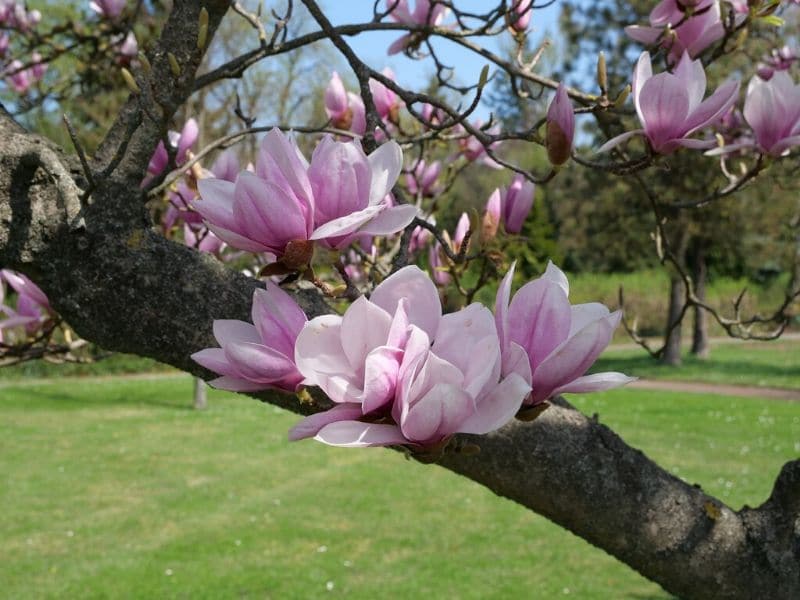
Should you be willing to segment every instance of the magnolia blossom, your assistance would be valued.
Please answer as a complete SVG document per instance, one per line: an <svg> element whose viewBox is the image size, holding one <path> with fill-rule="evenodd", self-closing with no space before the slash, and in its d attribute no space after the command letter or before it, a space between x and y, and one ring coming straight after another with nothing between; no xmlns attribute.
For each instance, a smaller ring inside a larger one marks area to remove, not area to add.
<svg viewBox="0 0 800 600"><path fill-rule="evenodd" d="M26 3L18 0L2 0L0 3L0 24L4 25L10 28L25 32L36 26L41 20L42 16L40 10L34 10L28 11L26 7Z"/></svg>
<svg viewBox="0 0 800 600"><path fill-rule="evenodd" d="M570 157L574 138L575 120L573 109L565 86L560 83L548 109L546 121L546 148L550 162L556 166L564 164Z"/></svg>
<svg viewBox="0 0 800 600"><path fill-rule="evenodd" d="M467 130L459 123L452 129L453 135L458 138L459 152L468 161L473 162L479 160L491 168L496 169L502 169L503 167L488 155L486 146L476 137L467 133ZM490 135L497 135L500 131L500 127L497 125L484 132ZM472 124L474 128L479 129L483 128L483 122L479 119ZM495 142L489 145L490 149L494 150L499 146L500 142Z"/></svg>
<svg viewBox="0 0 800 600"><path fill-rule="evenodd" d="M337 128L350 131L362 136L366 131L365 108L360 96L346 90L342 81L337 72L333 71L329 84L325 91L324 98L325 111L332 124Z"/></svg>
<svg viewBox="0 0 800 600"><path fill-rule="evenodd" d="M378 114L385 123L397 124L399 120L399 112L403 105L402 102L395 92L387 87L382 83L374 79L369 79L369 86L373 99ZM388 67L383 69L382 74L391 81L395 81L395 73Z"/></svg>
<svg viewBox="0 0 800 600"><path fill-rule="evenodd" d="M798 60L797 52L788 46L784 45L783 47L777 49L773 49L769 55L757 66L757 72L758 76L765 80L769 80L776 71L784 71L789 70L794 62Z"/></svg>
<svg viewBox="0 0 800 600"><path fill-rule="evenodd" d="M111 38L111 43L117 55L117 61L121 64L128 64L138 53L138 43L134 33L131 31L124 35L120 34Z"/></svg>
<svg viewBox="0 0 800 600"><path fill-rule="evenodd" d="M684 54L673 73L665 72L653 76L649 53L643 51L634 70L632 85L635 108L643 128L625 133L610 140L598 150L604 152L635 135L645 135L655 153L668 154L682 146L690 148L709 148L715 144L714 140L704 140L690 139L691 135L716 121L731 107L738 97L739 81L730 81L722 85L707 99L703 100L706 89L706 77L700 60L691 60L688 53Z"/></svg>
<svg viewBox="0 0 800 600"><path fill-rule="evenodd" d="M519 233L533 205L535 192L535 185L520 174L517 174L507 188L498 188L492 193L487 201L484 219L484 237L489 233L488 239L492 238L497 231L500 221L502 221L506 232L511 233Z"/></svg>
<svg viewBox="0 0 800 600"><path fill-rule="evenodd" d="M179 166L186 162L188 153L192 145L196 142L199 137L199 128L195 119L191 118L186 121L180 133L173 131L168 131L168 140L172 148L175 152L175 164ZM148 174L142 183L143 187L145 185L155 177L163 173L169 165L169 155L163 141L160 140L149 162L147 170Z"/></svg>
<svg viewBox="0 0 800 600"><path fill-rule="evenodd" d="M442 316L441 305L435 287L427 276L415 266L402 268L376 287L369 300L361 296L342 316L328 315L313 319L300 331L295 350L295 361L307 385L318 385L337 405L334 409L306 418L290 431L289 438L295 440L310 437L330 445L352 447L392 445L436 446L457 432L481 434L497 429L513 418L531 388L522 376L514 371L501 377L501 351L492 315L484 306L473 304L458 312Z"/></svg>
<svg viewBox="0 0 800 600"><path fill-rule="evenodd" d="M41 55L37 52L32 52L30 60L31 65L26 68L24 63L17 59L13 60L5 69L7 80L15 92L22 94L42 79L47 69L47 64L43 62Z"/></svg>
<svg viewBox="0 0 800 600"><path fill-rule="evenodd" d="M430 0L417 0L413 12L409 10L408 0L386 0L386 7L390 17L396 22L412 26L428 25L433 27L439 26L449 13L449 8L439 3L432 5ZM387 53L391 55L407 49L415 50L424 38L420 33L409 33L402 36L390 45Z"/></svg>
<svg viewBox="0 0 800 600"><path fill-rule="evenodd" d="M662 0L650 14L650 27L634 25L626 27L625 31L632 39L649 46L658 42L662 47L668 49L670 62L674 63L686 52L693 58L724 36L725 31L721 16L721 10L718 0L698 0L680 3L676 0ZM744 18L741 14L738 18Z"/></svg>
<svg viewBox="0 0 800 600"><path fill-rule="evenodd" d="M39 328L43 321L49 318L52 312L49 300L42 290L25 275L8 269L0 269L0 341L3 341L3 330L9 330L23 327L28 335L34 334ZM16 306L12 308L10 305L5 304L4 282L8 284L17 294Z"/></svg>
<svg viewBox="0 0 800 600"><path fill-rule="evenodd" d="M204 349L190 356L196 363L222 376L208 382L213 386L222 389L242 392L269 389L278 389L292 392L298 389L303 378L294 365L294 350L297 337L307 320L306 315L290 296L271 281L267 281L266 290L259 289L254 292L252 308L253 324L236 320L215 320L213 324L214 336L221 347Z"/></svg>
<svg viewBox="0 0 800 600"><path fill-rule="evenodd" d="M620 311L610 312L604 305L597 303L569 305L569 285L565 274L550 262L544 274L538 279L526 284L510 299L514 268L514 264L499 285L496 299L495 318L502 354L502 376L518 372L533 388L525 404L537 404L561 393L581 393L604 390L623 385L634 379L619 373L611 372L583 375L610 342L614 331L621 319Z"/></svg>
<svg viewBox="0 0 800 600"><path fill-rule="evenodd" d="M432 197L438 195L441 191L441 185L437 185L437 179L441 172L442 166L440 161L434 161L428 165L424 159L420 159L416 163L411 172L406 174L406 183L409 193L415 196L420 195L426 197Z"/></svg>
<svg viewBox="0 0 800 600"><path fill-rule="evenodd" d="M217 178L202 179L198 183L201 199L193 205L216 235L233 247L251 252L275 254L290 269L300 268L310 260L310 242L315 241L328 248L343 249L359 236L386 235L399 231L416 217L417 209L410 205L392 206L387 196L398 177L402 166L402 151L395 141L386 142L368 157L357 141L339 142L327 135L318 145L309 164L294 143L278 129L273 129L266 136L260 150L255 173L241 172L233 183Z"/></svg>
<svg viewBox="0 0 800 600"><path fill-rule="evenodd" d="M510 12L505 16L510 28L518 33L525 32L529 26L532 14L532 0L514 0Z"/></svg>
<svg viewBox="0 0 800 600"><path fill-rule="evenodd" d="M90 3L90 8L104 18L113 20L118 18L125 8L127 0L92 0Z"/></svg>
<svg viewBox="0 0 800 600"><path fill-rule="evenodd" d="M753 130L756 143L760 150L772 156L780 156L793 146L800 144L800 85L796 85L787 71L776 71L767 82L757 76L752 78L748 86L743 111L744 118Z"/></svg>

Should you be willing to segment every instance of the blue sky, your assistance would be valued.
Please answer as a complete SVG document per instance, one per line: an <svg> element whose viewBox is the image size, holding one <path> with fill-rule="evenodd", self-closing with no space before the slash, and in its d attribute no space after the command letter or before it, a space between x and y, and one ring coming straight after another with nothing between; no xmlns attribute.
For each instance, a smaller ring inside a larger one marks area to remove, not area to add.
<svg viewBox="0 0 800 600"><path fill-rule="evenodd" d="M412 60L403 55L387 56L386 49L400 35L396 32L370 32L348 39L358 55L372 67L379 70L389 65L395 72L399 83L412 89L420 88L428 82L435 70L430 60ZM442 60L456 69L456 80L461 84L474 84L487 61L458 46L444 40L436 40L435 46ZM325 0L323 5L334 26L369 21L372 16L373 0ZM538 43L546 37L554 38L561 3L554 2L550 7L535 10L531 23L530 34L534 42ZM459 0L457 5L465 10L476 12L486 11L489 4L484 0ZM501 43L509 41L509 34L505 33L500 36L482 39L480 43L493 51L499 51ZM489 115L486 107L476 113L484 119ZM342 73L349 80L353 73ZM415 0L409 0L409 4L413 7Z"/></svg>

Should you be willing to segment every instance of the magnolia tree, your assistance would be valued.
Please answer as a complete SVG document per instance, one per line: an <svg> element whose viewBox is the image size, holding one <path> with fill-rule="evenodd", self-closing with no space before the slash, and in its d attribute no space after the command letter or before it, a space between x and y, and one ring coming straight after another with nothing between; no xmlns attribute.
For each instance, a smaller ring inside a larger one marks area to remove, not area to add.
<svg viewBox="0 0 800 600"><path fill-rule="evenodd" d="M362 22L336 26L316 0L279 2L268 15L231 0L176 1L160 6L117 0L86 2L80 19L58 20L12 0L0 2L1 47L7 103L0 118L0 265L0 355L9 360L75 354L78 335L104 348L152 357L199 376L219 388L242 392L303 415L287 436L345 447L390 446L463 475L562 525L680 596L702 598L797 598L800 593L800 460L784 465L765 504L738 511L666 471L597 421L576 411L561 395L609 389L631 381L624 373L587 373L622 318L599 303L570 304L567 276L552 262L532 281L519 280L515 253L538 186L557 186L566 163L633 180L648 195L655 218L654 251L686 281L685 306L708 311L733 336L770 339L779 335L790 318L797 281L772 315L721 314L697 296L664 231L676 211L721 202L761 178L770 164L791 161L800 139L800 92L790 72L796 56L781 40L783 18L792 18L792 1L654 1L648 25L631 23L625 34L643 44L628 86L609 90L604 57L597 58L597 78L578 89L550 76L527 34L539 8L529 0L499 1L475 14L443 0L364 3ZM325 116L315 123L260 123L235 102L242 128L208 137L185 107L199 94L321 40L332 42L350 73L332 71L323 89L310 82ZM379 31L397 33L385 51L434 65L439 92L426 93L399 85L391 71L366 62L351 48L354 35ZM502 171L507 183L482 200L483 211L466 210L451 231L436 223L440 200L468 168ZM475 119L487 83L501 73L516 96L541 112L533 126L519 131ZM647 172L691 152L703 166L709 188L702 197L666 199L650 191ZM83 91L82 86L111 95L126 91L113 122L99 124L101 141L92 147L62 108ZM471 85L458 86L438 51L441 39L459 46L487 65ZM625 130L597 150L576 149L576 114ZM66 149L23 126L32 107L63 117L71 148ZM252 32L235 55L219 55L212 41L224 20L240 20ZM714 72L727 56L749 56L751 40L775 51L728 74ZM542 149L541 171L522 168L512 157ZM256 134L264 136L257 154L245 157L234 144ZM499 54L486 41L501 37L513 51ZM290 26L303 10L311 25L298 31ZM725 82L707 90L710 73Z"/></svg>

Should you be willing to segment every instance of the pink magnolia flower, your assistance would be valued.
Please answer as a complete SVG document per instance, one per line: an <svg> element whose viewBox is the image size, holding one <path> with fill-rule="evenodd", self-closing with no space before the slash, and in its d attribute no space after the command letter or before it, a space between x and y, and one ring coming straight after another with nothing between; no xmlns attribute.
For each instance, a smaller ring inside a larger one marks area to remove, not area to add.
<svg viewBox="0 0 800 600"><path fill-rule="evenodd" d="M525 404L537 404L561 393L583 393L608 389L629 383L633 379L620 373L612 372L583 375L609 343L621 317L619 310L611 314L604 305L597 303L571 305L568 299L569 287L565 274L550 262L542 276L519 289L509 303L514 270L514 264L499 285L496 301L495 318L502 351L503 375L513 372L521 374L532 386L532 391Z"/></svg>
<svg viewBox="0 0 800 600"><path fill-rule="evenodd" d="M388 124L390 123L395 124L399 123L399 112L403 105L397 94L382 83L374 79L369 79L369 86L377 112L383 121ZM387 67L381 73L393 82L395 79L395 75L393 71Z"/></svg>
<svg viewBox="0 0 800 600"><path fill-rule="evenodd" d="M331 122L336 128L350 131L362 136L366 131L365 108L360 96L346 90L338 73L334 70L324 96L325 111Z"/></svg>
<svg viewBox="0 0 800 600"><path fill-rule="evenodd" d="M350 306L343 316L330 315L311 319L297 338L295 359L306 385L318 385L338 405L331 410L305 419L290 431L289 438L294 440L312 437L329 445L351 447L394 445L435 446L457 432L483 434L497 429L513 418L530 388L522 376L514 372L502 377L500 347L491 313L478 303L443 317L436 288L427 276L415 266L402 268L376 287L369 300L362 297Z"/></svg>
<svg viewBox="0 0 800 600"><path fill-rule="evenodd" d="M387 11L392 11L388 14L394 21L405 25L416 26L427 25L433 27L439 26L449 13L449 9L444 5L437 3L433 5L430 0L416 0L414 12L409 11L408 0L386 0ZM404 34L389 46L388 54L392 55L405 50L415 50L424 39L424 35L417 32Z"/></svg>
<svg viewBox="0 0 800 600"><path fill-rule="evenodd" d="M47 69L47 64L43 62L41 55L37 52L32 52L30 60L31 65L26 68L24 63L17 59L13 60L6 68L4 72L9 73L6 77L14 91L21 94L27 92L29 88L42 79Z"/></svg>
<svg viewBox="0 0 800 600"><path fill-rule="evenodd" d="M410 223L418 211L410 205L391 206L387 196L399 175L402 163L402 153L395 141L386 142L368 157L356 141L338 142L328 135L317 145L309 165L294 142L275 128L264 138L254 174L241 172L234 183L218 179L203 179L198 182L201 199L192 206L204 217L213 233L234 247L251 252L269 252L282 259L289 268L299 268L310 259L309 242L315 241L329 248L342 249L360 236L393 234ZM300 249L302 256L293 256Z"/></svg>
<svg viewBox="0 0 800 600"><path fill-rule="evenodd" d="M443 255L443 248L437 240L433 245L429 247L428 261L434 283L440 287L445 287L451 282L451 276L447 269L447 264Z"/></svg>
<svg viewBox="0 0 800 600"><path fill-rule="evenodd" d="M104 18L114 20L118 18L124 10L127 0L92 0L90 3L90 8Z"/></svg>
<svg viewBox="0 0 800 600"><path fill-rule="evenodd" d="M480 140L473 135L468 135L466 129L459 123L453 129L453 134L458 137L459 153L467 160L471 162L479 160L491 168L501 170L503 167L488 155L486 148ZM500 127L497 125L485 131L489 134L494 135L500 132ZM482 120L476 120L472 126L478 129L482 129L483 124ZM499 142L493 142L489 147L493 150L499 146Z"/></svg>
<svg viewBox="0 0 800 600"><path fill-rule="evenodd" d="M769 80L776 71L784 71L789 70L794 62L798 60L797 53L791 48L786 45L778 49L773 49L769 55L757 66L757 72L758 76L765 80Z"/></svg>
<svg viewBox="0 0 800 600"><path fill-rule="evenodd" d="M716 141L691 139L691 135L718 120L738 98L739 81L730 81L722 85L707 99L703 100L706 89L706 79L702 64L699 60L691 60L688 53L684 54L673 73L665 72L653 76L649 53L643 51L634 70L632 85L635 108L643 128L624 133L610 140L600 148L598 152L604 152L635 135L645 135L655 153L668 154L682 146L690 148L710 148Z"/></svg>
<svg viewBox="0 0 800 600"><path fill-rule="evenodd" d="M225 249L225 243L212 232L203 226L190 225L189 223L184 223L183 230L183 240L185 245L210 254L218 255Z"/></svg>
<svg viewBox="0 0 800 600"><path fill-rule="evenodd" d="M678 0L662 0L653 10L650 15L650 27L634 25L626 27L625 31L629 37L648 46L658 43L669 52L670 62L675 63L686 51L693 59L714 43L722 38L725 31L721 16L720 6L717 0L701 0L694 2L682 3L684 7L691 10L683 10Z"/></svg>
<svg viewBox="0 0 800 600"><path fill-rule="evenodd" d="M186 121L180 133L173 131L169 131L167 136L171 147L175 150L175 162L178 167L187 161L187 155L192 145L196 142L199 137L199 128L195 119L191 118ZM157 176L163 173L169 164L169 155L162 139L158 144L148 165L147 172L148 174L142 183L143 186Z"/></svg>
<svg viewBox="0 0 800 600"><path fill-rule="evenodd" d="M570 158L574 138L575 120L573 109L565 86L560 83L548 109L546 123L546 147L549 159L552 164L557 166L566 163Z"/></svg>
<svg viewBox="0 0 800 600"><path fill-rule="evenodd" d="M416 163L412 171L406 174L406 183L409 193L415 196L419 195L425 197L433 197L437 195L441 192L441 186L437 185L436 181L441 172L442 166L440 161L435 161L427 165L424 159L420 159Z"/></svg>
<svg viewBox="0 0 800 600"><path fill-rule="evenodd" d="M497 198L496 202L499 209L497 218L502 218L505 230L509 233L519 233L534 203L535 185L520 174L516 174L508 188L497 189L491 196Z"/></svg>
<svg viewBox="0 0 800 600"><path fill-rule="evenodd" d="M776 71L767 82L757 76L752 78L747 89L743 112L744 117L754 132L757 145L763 152L776 157L785 153L790 147L800 144L800 85L796 85L787 71Z"/></svg>
<svg viewBox="0 0 800 600"><path fill-rule="evenodd" d="M303 377L297 370L294 360L294 350L297 337L307 320L306 315L291 297L271 281L267 281L265 290L258 289L253 294L252 315L253 324L236 320L215 320L213 325L214 335L221 348L205 348L190 357L200 365L222 376L208 382L215 388L240 392L275 389L293 392L299 389Z"/></svg>
<svg viewBox="0 0 800 600"><path fill-rule="evenodd" d="M38 330L40 325L50 317L53 312L48 299L44 292L25 275L8 269L0 269L0 316L4 314L5 318L0 319L0 340L2 340L2 331L23 327L28 335L32 335ZM7 283L17 294L16 305L14 309L9 305L4 304L4 297L3 282Z"/></svg>
<svg viewBox="0 0 800 600"><path fill-rule="evenodd" d="M112 38L111 42L117 56L117 62L121 64L129 64L131 60L137 56L138 52L138 43L134 33L131 31L126 35L120 34Z"/></svg>
<svg viewBox="0 0 800 600"><path fill-rule="evenodd" d="M526 31L530 23L532 12L532 0L514 0L509 13L507 14L506 19L510 27L516 32L521 33Z"/></svg>

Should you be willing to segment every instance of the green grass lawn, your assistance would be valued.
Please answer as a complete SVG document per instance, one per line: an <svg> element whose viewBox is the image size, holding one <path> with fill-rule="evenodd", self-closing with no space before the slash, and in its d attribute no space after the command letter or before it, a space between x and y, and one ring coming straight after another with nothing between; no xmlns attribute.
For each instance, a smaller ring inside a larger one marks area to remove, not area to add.
<svg viewBox="0 0 800 600"><path fill-rule="evenodd" d="M667 598L660 588L564 530L469 481L433 466L419 465L392 451L332 449L310 441L288 444L285 433L297 417L243 397L211 392L209 411L191 411L191 380L183 376L156 380L69 381L0 387L0 536L0 596L11 598L282 598L509 598ZM625 390L571 398L581 410L594 414L669 469L736 507L763 502L782 463L800 454L800 405L783 402Z"/></svg>
<svg viewBox="0 0 800 600"><path fill-rule="evenodd" d="M779 340L769 342L725 343L712 345L710 357L704 360L697 359L688 352L684 353L683 364L679 368L661 365L640 348L615 349L612 345L592 367L592 372L613 370L644 378L705 382L738 385L800 389L800 340Z"/></svg>

